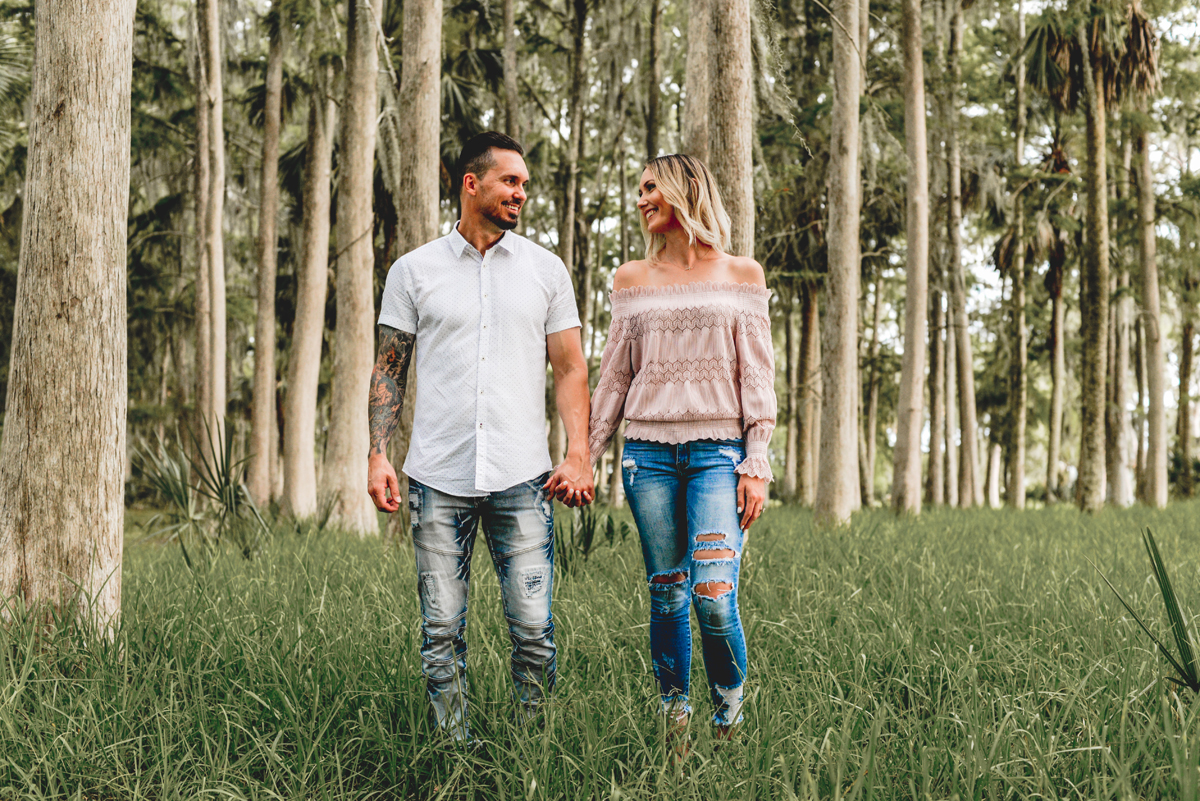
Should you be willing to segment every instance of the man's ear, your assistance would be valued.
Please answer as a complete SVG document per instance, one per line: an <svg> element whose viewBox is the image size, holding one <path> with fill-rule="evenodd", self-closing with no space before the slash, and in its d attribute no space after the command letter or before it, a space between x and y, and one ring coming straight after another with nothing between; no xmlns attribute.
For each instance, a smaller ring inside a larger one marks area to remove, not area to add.
<svg viewBox="0 0 1200 801"><path fill-rule="evenodd" d="M473 196L477 194L478 188L478 180L476 175L472 173L466 173L463 178L461 190L465 193Z"/></svg>

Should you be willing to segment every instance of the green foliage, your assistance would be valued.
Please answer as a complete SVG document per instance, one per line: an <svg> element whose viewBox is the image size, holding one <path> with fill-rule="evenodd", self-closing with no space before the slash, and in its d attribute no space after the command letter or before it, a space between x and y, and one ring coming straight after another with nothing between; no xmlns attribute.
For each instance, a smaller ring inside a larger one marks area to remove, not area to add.
<svg viewBox="0 0 1200 801"><path fill-rule="evenodd" d="M602 511L594 504L573 510L558 505L555 522L555 563L557 568L568 575L573 574L586 562L603 539L611 549L619 541L623 543L628 539L631 529L629 523L623 520L618 523L613 510Z"/></svg>

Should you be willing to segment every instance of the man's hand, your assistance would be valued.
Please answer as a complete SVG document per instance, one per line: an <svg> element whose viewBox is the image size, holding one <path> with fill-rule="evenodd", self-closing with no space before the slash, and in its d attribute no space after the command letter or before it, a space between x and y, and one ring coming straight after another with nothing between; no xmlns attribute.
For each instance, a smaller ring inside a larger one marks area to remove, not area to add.
<svg viewBox="0 0 1200 801"><path fill-rule="evenodd" d="M378 510L390 513L397 511L400 507L400 489L397 475L385 454L372 454L369 459L368 471L368 492Z"/></svg>
<svg viewBox="0 0 1200 801"><path fill-rule="evenodd" d="M741 474L737 489L737 510L741 517L740 526L744 531L749 529L762 513L766 500L766 480Z"/></svg>
<svg viewBox="0 0 1200 801"><path fill-rule="evenodd" d="M568 455L566 459L556 468L544 486L545 490L559 501L572 508L590 504L594 496L594 481L588 457Z"/></svg>

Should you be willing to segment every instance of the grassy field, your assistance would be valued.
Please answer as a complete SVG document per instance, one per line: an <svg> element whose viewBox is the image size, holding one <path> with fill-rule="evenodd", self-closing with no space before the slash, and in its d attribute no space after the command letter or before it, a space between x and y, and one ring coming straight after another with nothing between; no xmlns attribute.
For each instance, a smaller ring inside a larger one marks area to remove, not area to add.
<svg viewBox="0 0 1200 801"><path fill-rule="evenodd" d="M646 593L636 541L603 543L569 575L555 576L559 688L544 732L525 734L510 723L507 636L487 555L477 555L469 631L474 727L484 744L466 753L431 735L418 660L418 618L411 550L331 533L277 533L266 552L250 563L231 553L194 575L173 545L131 544L126 553L123 627L114 645L96 648L70 636L35 645L28 633L9 632L0 656L0 798L339 798L358 797L542 799L1041 798L1197 798L1200 706L1160 679L1168 669L1086 561L1092 558L1166 636L1165 618L1139 538L1139 527L1152 525L1186 610L1200 611L1199 506L1180 504L1164 512L1107 511L1091 519L1066 508L1024 513L931 511L915 522L871 510L844 531L818 534L804 510L772 508L753 529L744 563L741 596L751 664L745 727L739 742L714 753L705 725L694 725L694 754L676 768L665 758L648 661ZM708 712L699 658L693 676L698 711Z"/></svg>

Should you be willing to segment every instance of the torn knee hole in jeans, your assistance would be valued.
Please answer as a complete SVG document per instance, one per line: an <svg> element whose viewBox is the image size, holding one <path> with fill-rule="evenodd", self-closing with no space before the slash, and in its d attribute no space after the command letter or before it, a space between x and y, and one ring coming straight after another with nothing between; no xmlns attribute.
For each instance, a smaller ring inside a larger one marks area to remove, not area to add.
<svg viewBox="0 0 1200 801"><path fill-rule="evenodd" d="M697 584L695 588L695 592L698 596L712 600L719 598L732 592L733 588L731 582L721 581L705 581Z"/></svg>
<svg viewBox="0 0 1200 801"><path fill-rule="evenodd" d="M703 560L730 560L735 559L737 555L735 551L725 547L710 547L697 548L693 556L694 559Z"/></svg>
<svg viewBox="0 0 1200 801"><path fill-rule="evenodd" d="M671 573L665 573L652 576L650 580L652 587L656 585L660 587L682 584L688 580L688 574L681 572L673 572Z"/></svg>

